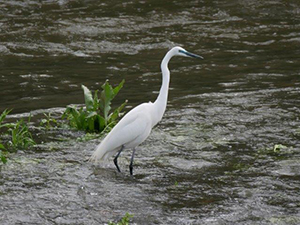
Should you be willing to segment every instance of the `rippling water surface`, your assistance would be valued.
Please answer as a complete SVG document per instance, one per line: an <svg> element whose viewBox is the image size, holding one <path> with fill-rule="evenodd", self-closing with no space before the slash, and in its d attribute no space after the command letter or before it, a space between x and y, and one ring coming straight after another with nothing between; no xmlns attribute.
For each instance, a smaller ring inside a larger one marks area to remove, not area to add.
<svg viewBox="0 0 300 225"><path fill-rule="evenodd" d="M13 117L17 118L32 114L32 130L40 144L32 150L20 150L10 156L10 160L5 166L1 166L0 181L0 224L102 224L119 220L128 212L135 216L131 219L133 224L300 224L300 66L300 5L298 1L174 1L170 3L162 1L108 1L78 0L20 1L0 1L0 112L7 108L13 108ZM203 61L176 57L170 62L171 80L168 107L163 119L137 151L133 178L129 176L128 165L131 152L126 152L121 156L120 163L123 173L117 173L112 161L95 166L86 161L100 139L84 142L74 141L83 133L71 131L50 131L43 135L37 126L44 111L59 115L68 104L83 104L81 83L95 90L108 78L114 85L125 79L125 84L115 102L116 106L128 98L128 109L142 102L155 100L161 84L160 62L166 52L176 44L205 57ZM274 151L274 145L285 145L282 149Z"/></svg>

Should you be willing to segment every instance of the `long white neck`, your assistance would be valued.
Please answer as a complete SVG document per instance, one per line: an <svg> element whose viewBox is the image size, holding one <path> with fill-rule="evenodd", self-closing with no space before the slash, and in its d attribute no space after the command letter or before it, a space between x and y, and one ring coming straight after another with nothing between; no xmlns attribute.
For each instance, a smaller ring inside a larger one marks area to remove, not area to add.
<svg viewBox="0 0 300 225"><path fill-rule="evenodd" d="M162 61L161 65L162 77L162 85L158 96L155 102L154 103L155 115L156 115L153 122L153 126L159 122L161 120L164 113L167 105L168 93L170 78L170 72L168 68L168 63L174 54L173 55L172 50L170 50L165 56Z"/></svg>

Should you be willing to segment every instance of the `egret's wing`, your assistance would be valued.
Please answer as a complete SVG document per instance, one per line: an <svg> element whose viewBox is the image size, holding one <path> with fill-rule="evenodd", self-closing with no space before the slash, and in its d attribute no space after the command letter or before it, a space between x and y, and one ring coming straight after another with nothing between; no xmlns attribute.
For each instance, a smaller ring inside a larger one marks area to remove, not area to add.
<svg viewBox="0 0 300 225"><path fill-rule="evenodd" d="M94 153L93 152L92 160L96 160L109 157L109 156L114 154L124 145L129 145L134 142L138 142L140 136L142 138L145 132L150 132L151 128L151 120L148 113L146 104L142 104L132 110L123 117L119 122L104 139L97 147Z"/></svg>
<svg viewBox="0 0 300 225"><path fill-rule="evenodd" d="M134 141L141 136L143 136L146 131L150 128L151 130L151 122L149 118L143 113L139 112L135 116L130 118L130 122L125 123L121 123L112 130L107 137L107 142L106 144L109 149L113 149L121 147L123 145L127 145Z"/></svg>

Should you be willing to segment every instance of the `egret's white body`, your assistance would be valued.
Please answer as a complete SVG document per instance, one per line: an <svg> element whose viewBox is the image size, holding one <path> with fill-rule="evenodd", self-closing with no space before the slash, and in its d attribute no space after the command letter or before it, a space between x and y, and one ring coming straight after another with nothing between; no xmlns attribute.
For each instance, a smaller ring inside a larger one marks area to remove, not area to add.
<svg viewBox="0 0 300 225"><path fill-rule="evenodd" d="M120 170L117 164L117 159L123 149L129 149L134 148L130 165L130 172L132 176L132 165L136 146L140 145L149 135L152 129L162 118L166 108L167 103L170 75L168 67L168 63L172 57L176 55L187 56L197 58L202 58L202 57L188 52L180 47L174 47L166 54L161 63L162 77L162 85L158 97L154 103L150 102L141 104L134 108L125 115L116 125L97 147L91 158L92 161L97 161L102 159L106 159L118 153L114 160L117 169Z"/></svg>
<svg viewBox="0 0 300 225"><path fill-rule="evenodd" d="M97 147L92 157L96 160L101 159L106 159L115 154L120 150L121 146L124 146L125 149L129 148L133 148L137 146L143 142L149 135L153 126L152 123L153 120L151 116L151 112L153 107L153 103L144 103L136 107L126 114Z"/></svg>

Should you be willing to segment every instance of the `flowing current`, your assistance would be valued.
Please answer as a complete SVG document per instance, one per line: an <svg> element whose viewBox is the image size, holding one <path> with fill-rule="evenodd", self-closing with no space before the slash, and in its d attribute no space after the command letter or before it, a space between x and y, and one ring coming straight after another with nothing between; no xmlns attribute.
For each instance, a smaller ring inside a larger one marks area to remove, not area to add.
<svg viewBox="0 0 300 225"><path fill-rule="evenodd" d="M13 109L9 118L16 120L32 114L31 130L38 145L28 150L21 149L11 154L8 163L0 168L0 224L107 224L111 221L119 221L127 212L133 215L131 224L300 224L300 12L300 3L296 1L232 1L155 1L129 1L59 0L37 1L0 0L0 112L7 108ZM131 151L123 152L119 159L122 174L117 172L112 160L94 166L87 160L100 140L77 141L84 133L65 129L51 130L45 133L39 129L39 122L45 112L60 116L68 104L80 104L84 102L81 83L95 91L108 79L114 86L125 79L124 87L114 101L112 106L118 106L128 98L127 110L141 103L155 100L161 85L160 62L166 52L176 45L203 56L205 60L195 60L181 57L173 58L170 63L171 79L168 106L162 121L152 132L149 138L137 149L134 165L134 177L130 177L128 168Z"/></svg>

